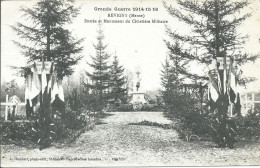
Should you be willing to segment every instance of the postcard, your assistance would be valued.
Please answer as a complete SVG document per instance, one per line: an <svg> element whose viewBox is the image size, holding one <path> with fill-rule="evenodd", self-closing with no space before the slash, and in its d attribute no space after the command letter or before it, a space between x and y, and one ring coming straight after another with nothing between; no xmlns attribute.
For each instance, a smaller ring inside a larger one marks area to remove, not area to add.
<svg viewBox="0 0 260 168"><path fill-rule="evenodd" d="M80 167L157 166L260 166L260 28L260 0L167 0L163 1L147 0L41 0L37 1L27 0L2 0L1 6L1 167Z"/></svg>

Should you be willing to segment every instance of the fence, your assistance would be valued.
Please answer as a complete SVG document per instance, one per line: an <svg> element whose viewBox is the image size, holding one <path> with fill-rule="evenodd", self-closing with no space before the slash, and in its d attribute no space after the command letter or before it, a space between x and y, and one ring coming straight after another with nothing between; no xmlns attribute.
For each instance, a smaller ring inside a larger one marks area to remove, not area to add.
<svg viewBox="0 0 260 168"><path fill-rule="evenodd" d="M5 106L5 114L4 112L5 121L9 120L8 119L8 112L11 112L11 110L14 110L16 115L17 114L19 113L19 109L18 106L25 106L26 104L25 102L19 103L5 102L1 102L1 106ZM15 107L15 109L12 108Z"/></svg>
<svg viewBox="0 0 260 168"><path fill-rule="evenodd" d="M6 102L1 102L1 107L4 106L5 106L5 108L4 117L6 122L8 119L8 113L10 113L14 115L17 115L19 112L19 108L17 107L22 106L26 106L26 103L24 102L20 102L20 99L16 96L14 96L10 97L10 101L8 98L8 95L6 95ZM25 112L25 109L24 110Z"/></svg>
<svg viewBox="0 0 260 168"><path fill-rule="evenodd" d="M250 93L241 94L241 103L242 107L241 111L243 116L245 116L247 114L248 110L252 109L253 111L256 108L260 108L260 92L257 93L253 92L248 92Z"/></svg>

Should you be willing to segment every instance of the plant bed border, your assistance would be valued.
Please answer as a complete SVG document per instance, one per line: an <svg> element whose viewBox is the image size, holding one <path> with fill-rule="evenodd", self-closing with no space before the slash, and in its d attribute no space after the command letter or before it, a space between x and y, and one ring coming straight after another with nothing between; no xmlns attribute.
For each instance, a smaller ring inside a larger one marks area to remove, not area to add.
<svg viewBox="0 0 260 168"><path fill-rule="evenodd" d="M94 121L90 121L90 122L86 124L87 125L77 130L72 130L77 132L69 134L66 138L65 138L61 140L55 140L52 142L51 143L49 147L51 146L58 147L60 146L69 144L76 140L81 134L85 132L94 128L95 124L95 122ZM13 144L17 146L24 147L29 149L34 148L38 148L39 146L39 144L30 140L27 140L17 141L10 139L4 141L1 137L1 145L8 145ZM1 122L1 130L3 129L2 127L4 123L13 123L17 124L30 123L35 123L35 121L25 120L17 120L15 121L7 121ZM3 131L2 132L3 134Z"/></svg>

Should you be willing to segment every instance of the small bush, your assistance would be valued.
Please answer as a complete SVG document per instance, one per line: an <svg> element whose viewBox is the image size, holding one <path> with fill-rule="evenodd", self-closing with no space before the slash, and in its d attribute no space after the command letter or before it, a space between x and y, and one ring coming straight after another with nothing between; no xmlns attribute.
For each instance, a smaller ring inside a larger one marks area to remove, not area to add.
<svg viewBox="0 0 260 168"><path fill-rule="evenodd" d="M26 141L30 141L31 143L38 144L40 139L44 139L44 141L56 141L63 140L71 136L79 130L87 125L87 120L83 111L79 114L78 112L71 110L69 106L67 105L64 112L60 112L56 111L54 115L50 120L48 127L41 125L38 119L39 117L39 112L34 113L30 121L23 118L21 118L22 120L17 120L5 122L1 122L2 137L2 141L5 142L12 141L17 142ZM16 118L20 118L19 116Z"/></svg>
<svg viewBox="0 0 260 168"><path fill-rule="evenodd" d="M234 120L236 123L237 127L237 131L238 139L259 139L260 135L260 109L256 109L253 111L254 110L249 110L248 113L245 117L241 116L234 118Z"/></svg>
<svg viewBox="0 0 260 168"><path fill-rule="evenodd" d="M131 104L123 104L121 105L117 107L116 107L114 111L120 111L124 112L133 111L133 105Z"/></svg>
<svg viewBox="0 0 260 168"><path fill-rule="evenodd" d="M153 104L142 104L141 112L142 111L163 111L163 109L158 106L159 105ZM120 111L125 112L134 111L133 106L132 104L123 104L113 109L112 111Z"/></svg>
<svg viewBox="0 0 260 168"><path fill-rule="evenodd" d="M177 131L182 139L189 141L191 136L197 136L199 139L215 141L218 145L219 138L216 132L219 127L219 123L218 123L216 114L214 112L208 111L205 108L203 113L199 107L200 106L196 106L196 102L190 98L185 97L181 99L182 103L178 100L173 104L169 105L166 111L165 110L165 115L175 121L175 125L174 127ZM230 145L231 149L235 141L247 139L250 140L259 139L260 135L260 110L258 109L250 110L248 114L244 117L240 116L232 118L227 118L226 131L221 132L226 136L230 137Z"/></svg>
<svg viewBox="0 0 260 168"><path fill-rule="evenodd" d="M175 91L177 92L170 93L172 94L168 93L164 95L165 105L165 116L169 118L174 121L175 121L174 129L179 133L181 139L188 141L190 140L190 137L195 136L199 138L199 139L203 138L204 139L209 139L209 136L212 131L210 127L210 121L211 117L209 117L208 113L203 110L203 112L199 104L199 100L196 98L192 97L189 95L179 92Z"/></svg>
<svg viewBox="0 0 260 168"><path fill-rule="evenodd" d="M38 132L37 134L38 127L37 123L31 122L4 122L1 124L2 136L2 141L5 142L12 140L17 141L28 140L33 142L37 142L38 138Z"/></svg>
<svg viewBox="0 0 260 168"><path fill-rule="evenodd" d="M140 110L145 111L157 111L158 110L158 106L155 104L143 104L142 109Z"/></svg>
<svg viewBox="0 0 260 168"><path fill-rule="evenodd" d="M156 122L152 122L145 120L137 123L130 123L127 125L138 125L153 126L158 127L166 129L171 129L174 127L172 125L168 124L161 124Z"/></svg>
<svg viewBox="0 0 260 168"><path fill-rule="evenodd" d="M85 126L87 122L87 120L85 116L86 116L86 111L82 108L81 110L75 111L71 109L69 105L66 105L65 109L65 113L62 114L60 120L64 123L66 128L71 129L79 129Z"/></svg>

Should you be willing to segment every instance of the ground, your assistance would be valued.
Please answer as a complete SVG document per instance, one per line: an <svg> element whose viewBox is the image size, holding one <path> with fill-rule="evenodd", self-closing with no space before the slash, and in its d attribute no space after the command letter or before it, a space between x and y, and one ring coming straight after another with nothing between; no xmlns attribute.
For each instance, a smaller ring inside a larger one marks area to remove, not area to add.
<svg viewBox="0 0 260 168"><path fill-rule="evenodd" d="M40 151L39 149L29 149L12 145L2 145L1 166L17 166L21 167L28 166L112 166L212 166L235 165L260 165L260 142L250 143L237 143L234 149L225 149L215 148L215 144L208 142L185 142L178 137L178 133L171 129L165 129L158 127L138 125L127 125L130 123L137 123L145 120L165 124L171 124L171 121L165 118L161 112L113 112L107 117L101 120L100 124L96 125L94 129L84 133L72 143L61 147L55 146Z"/></svg>

